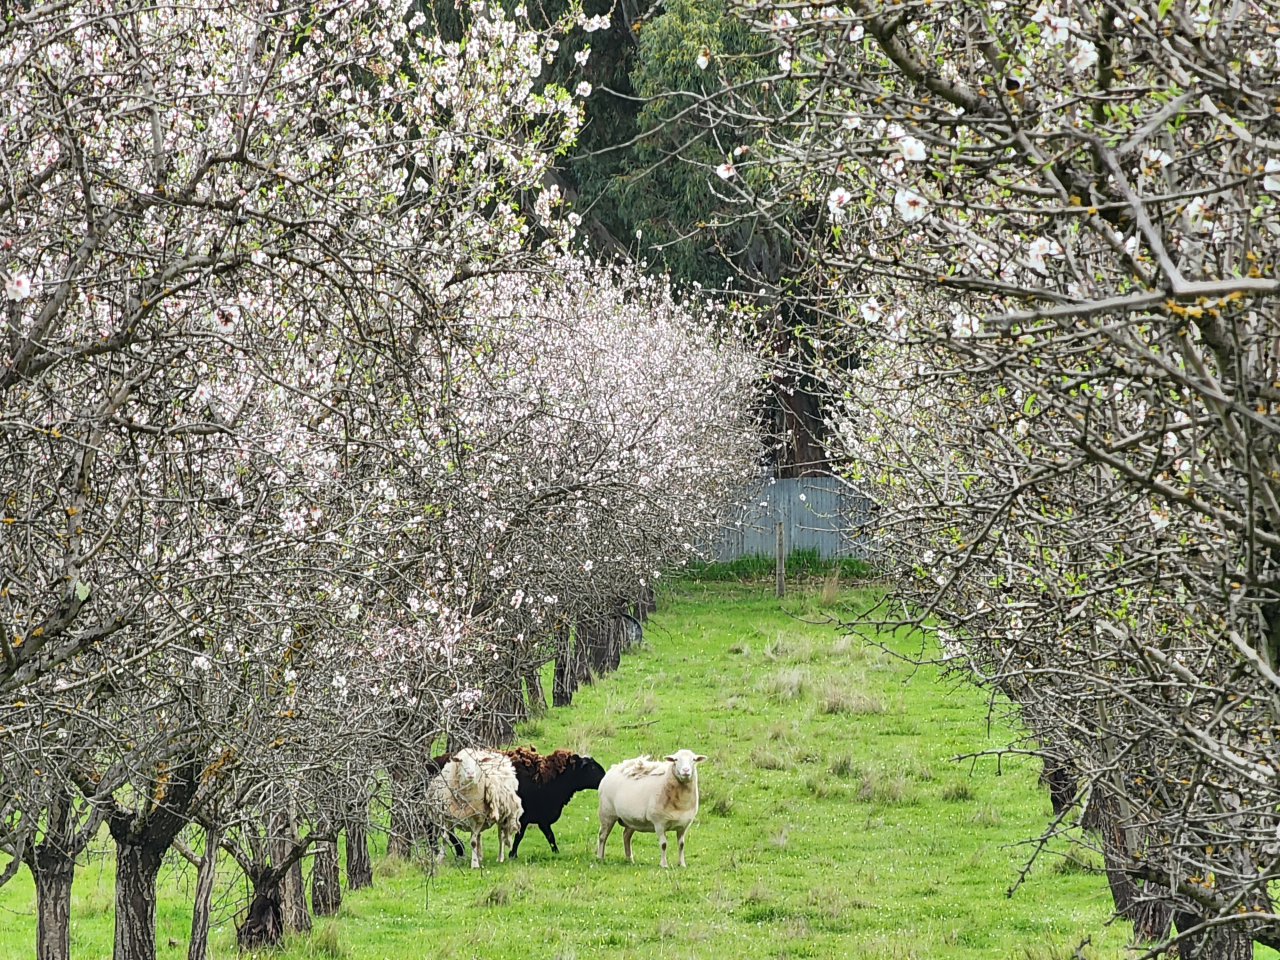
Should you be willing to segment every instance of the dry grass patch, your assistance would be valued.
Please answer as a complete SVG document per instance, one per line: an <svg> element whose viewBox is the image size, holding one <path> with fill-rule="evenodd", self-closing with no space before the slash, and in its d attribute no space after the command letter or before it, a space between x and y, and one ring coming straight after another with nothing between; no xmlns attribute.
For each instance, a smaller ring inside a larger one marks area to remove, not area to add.
<svg viewBox="0 0 1280 960"><path fill-rule="evenodd" d="M876 803L893 804L902 802L909 797L906 779L901 772L886 773L874 768L869 768L862 771L857 796L859 800Z"/></svg>
<svg viewBox="0 0 1280 960"><path fill-rule="evenodd" d="M945 801L965 801L973 799L974 794L968 780L952 781L944 787L941 793L941 799Z"/></svg>
<svg viewBox="0 0 1280 960"><path fill-rule="evenodd" d="M765 692L774 700L780 702L790 702L798 699L806 693L810 685L810 679L807 671L801 668L794 667L780 670L767 679L764 686Z"/></svg>
<svg viewBox="0 0 1280 960"><path fill-rule="evenodd" d="M855 690L850 690L835 681L827 681L820 690L818 701L819 710L822 714L869 715L878 715L886 712L886 706L877 697Z"/></svg>
<svg viewBox="0 0 1280 960"><path fill-rule="evenodd" d="M829 607L837 603L839 591L839 565L834 565L824 580L819 602L822 607Z"/></svg>

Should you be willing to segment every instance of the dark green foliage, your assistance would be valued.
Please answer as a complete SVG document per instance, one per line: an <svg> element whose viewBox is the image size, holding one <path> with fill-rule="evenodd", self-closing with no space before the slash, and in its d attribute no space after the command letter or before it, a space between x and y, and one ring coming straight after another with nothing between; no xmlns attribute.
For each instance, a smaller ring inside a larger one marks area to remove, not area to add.
<svg viewBox="0 0 1280 960"><path fill-rule="evenodd" d="M702 581L748 581L772 579L775 575L775 559L772 555L755 554L728 561L699 562L691 563L684 569L683 576L688 579ZM829 573L834 565L839 565L841 578L866 578L874 575L873 569L863 560L848 557L835 560L822 560L815 549L801 549L788 552L786 563L786 577L821 577Z"/></svg>

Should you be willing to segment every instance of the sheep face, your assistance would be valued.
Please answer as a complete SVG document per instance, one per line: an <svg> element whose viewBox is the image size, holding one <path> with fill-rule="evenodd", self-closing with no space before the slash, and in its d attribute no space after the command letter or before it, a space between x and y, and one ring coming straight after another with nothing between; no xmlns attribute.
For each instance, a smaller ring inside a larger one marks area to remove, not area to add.
<svg viewBox="0 0 1280 960"><path fill-rule="evenodd" d="M458 777L459 784L464 786L472 784L478 781L481 775L480 767L475 757L469 754L465 754L457 758L460 767Z"/></svg>
<svg viewBox="0 0 1280 960"><path fill-rule="evenodd" d="M697 755L687 749L682 749L673 754L666 756L664 760L673 764L672 771L677 780L685 784L695 777L695 764L707 759L704 755Z"/></svg>
<svg viewBox="0 0 1280 960"><path fill-rule="evenodd" d="M577 768L574 772L577 789L597 789L605 774L604 768L590 756L583 756L578 758Z"/></svg>

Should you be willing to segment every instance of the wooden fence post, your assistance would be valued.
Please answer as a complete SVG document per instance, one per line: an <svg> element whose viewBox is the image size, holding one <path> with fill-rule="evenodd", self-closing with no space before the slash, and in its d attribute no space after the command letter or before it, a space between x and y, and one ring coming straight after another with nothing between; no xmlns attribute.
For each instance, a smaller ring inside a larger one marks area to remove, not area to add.
<svg viewBox="0 0 1280 960"><path fill-rule="evenodd" d="M782 521L776 521L776 596L782 599L785 595L785 553L784 530Z"/></svg>

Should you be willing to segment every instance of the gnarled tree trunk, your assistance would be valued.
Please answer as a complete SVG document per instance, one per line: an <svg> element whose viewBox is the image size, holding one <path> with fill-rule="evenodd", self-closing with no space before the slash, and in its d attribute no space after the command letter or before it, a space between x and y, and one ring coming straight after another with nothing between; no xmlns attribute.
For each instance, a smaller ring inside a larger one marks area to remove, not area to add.
<svg viewBox="0 0 1280 960"><path fill-rule="evenodd" d="M71 893L74 874L74 859L62 850L47 851L47 841L38 847L33 859L37 866L32 872L35 881L37 922L36 941L36 960L70 960L69 939Z"/></svg>
<svg viewBox="0 0 1280 960"><path fill-rule="evenodd" d="M373 882L372 866L368 842L368 819L367 802L363 802L353 808L344 826L348 888L354 890L372 886Z"/></svg>
<svg viewBox="0 0 1280 960"><path fill-rule="evenodd" d="M312 905L314 913L318 916L328 916L338 913L342 899L336 841L323 841L317 844L313 862L312 881Z"/></svg>
<svg viewBox="0 0 1280 960"><path fill-rule="evenodd" d="M113 960L155 960L155 933L156 879L167 845L158 849L156 844L146 842L138 844L116 842L115 929Z"/></svg>
<svg viewBox="0 0 1280 960"><path fill-rule="evenodd" d="M1246 929L1231 927L1218 927L1192 935L1178 943L1178 957L1200 960L1252 960L1254 954L1252 937ZM1200 917L1182 912L1175 914L1174 922L1179 932L1191 929L1203 921Z"/></svg>
<svg viewBox="0 0 1280 960"><path fill-rule="evenodd" d="M197 763L187 761L169 768L165 792L154 799L138 797L138 810L117 806L107 819L108 826L116 845L115 924L113 960L155 960L155 928L156 878L166 852L189 820L191 804L197 799L199 783Z"/></svg>
<svg viewBox="0 0 1280 960"><path fill-rule="evenodd" d="M75 809L69 794L60 794L51 798L44 816L44 838L39 844L26 847L23 857L32 873L36 891L37 928L36 935L36 960L69 960L70 902L76 855L84 838L78 839L75 833ZM85 829L84 837L91 835L97 819Z"/></svg>
<svg viewBox="0 0 1280 960"><path fill-rule="evenodd" d="M310 913L307 905L305 884L300 859L293 859L284 870L279 882L279 904L283 923L286 930L299 933L308 933L312 926ZM278 828L282 836L275 841L274 862L283 863L291 857L298 842L291 818L281 821Z"/></svg>
<svg viewBox="0 0 1280 960"><path fill-rule="evenodd" d="M254 892L246 918L237 930L237 943L242 952L260 947L278 945L283 941L284 927L280 903L280 871L267 870L251 874L250 878Z"/></svg>

